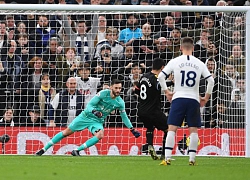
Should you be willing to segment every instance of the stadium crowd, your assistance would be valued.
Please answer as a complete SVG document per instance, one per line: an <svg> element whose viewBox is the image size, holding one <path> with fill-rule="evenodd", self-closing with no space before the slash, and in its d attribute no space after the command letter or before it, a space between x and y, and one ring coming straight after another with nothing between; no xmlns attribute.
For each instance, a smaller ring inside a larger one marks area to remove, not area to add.
<svg viewBox="0 0 250 180"><path fill-rule="evenodd" d="M123 81L123 91L122 96L125 100L126 110L134 127L143 127L137 115L138 95L135 94L135 88L143 73L151 71L152 61L156 57L164 58L166 65L171 59L181 55L180 44L181 38L188 36L193 38L195 43L194 56L204 62L215 79L215 85L211 99L202 110L203 126L207 128L245 128L245 18L243 13L201 12L165 12L163 13L99 14L62 14L58 15L30 14L0 14L0 117L0 126L67 126L84 108L89 100L100 90L108 88L111 79L117 78ZM31 3L44 4L77 4L81 5L88 4L115 5L145 5L216 6L238 6L249 5L249 1L197 0L73 0L38 0ZM122 122L115 110L108 118L105 125L109 127L122 127ZM17 3L28 4L32 1L20 0L0 0L0 4L5 3ZM171 104L162 96L162 110L167 114ZM200 83L200 93L204 95L206 82L203 78ZM174 77L169 76L167 81L174 83Z"/></svg>

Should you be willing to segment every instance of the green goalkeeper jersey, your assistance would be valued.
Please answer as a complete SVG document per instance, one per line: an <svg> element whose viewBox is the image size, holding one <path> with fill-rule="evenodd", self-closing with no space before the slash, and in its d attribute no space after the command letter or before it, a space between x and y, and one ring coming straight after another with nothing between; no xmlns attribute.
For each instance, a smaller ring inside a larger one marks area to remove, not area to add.
<svg viewBox="0 0 250 180"><path fill-rule="evenodd" d="M119 96L111 99L110 90L106 89L108 90L103 90L97 93L88 103L86 109L81 113L83 113L89 118L95 121L103 123L106 118L113 110L117 109L121 112L120 113L122 120L124 123L128 128L132 128L133 127L126 113L125 109L125 105L124 100ZM100 118L96 117L92 112L93 110L99 111L104 115Z"/></svg>

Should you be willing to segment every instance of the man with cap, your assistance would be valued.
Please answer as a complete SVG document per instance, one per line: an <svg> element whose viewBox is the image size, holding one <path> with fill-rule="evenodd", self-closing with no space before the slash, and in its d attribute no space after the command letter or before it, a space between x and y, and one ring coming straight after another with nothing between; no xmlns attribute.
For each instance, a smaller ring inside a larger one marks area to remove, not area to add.
<svg viewBox="0 0 250 180"><path fill-rule="evenodd" d="M35 106L32 106L29 110L27 114L27 118L21 123L21 126L32 127L45 127L46 125L45 121L42 118L41 120L40 113L40 107L37 105L33 105Z"/></svg>

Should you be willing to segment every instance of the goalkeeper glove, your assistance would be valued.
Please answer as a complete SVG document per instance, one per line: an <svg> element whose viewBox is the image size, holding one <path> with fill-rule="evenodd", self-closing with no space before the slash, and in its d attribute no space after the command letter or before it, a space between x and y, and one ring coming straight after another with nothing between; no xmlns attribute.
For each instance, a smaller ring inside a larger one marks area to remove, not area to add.
<svg viewBox="0 0 250 180"><path fill-rule="evenodd" d="M134 129L129 130L131 131L131 132L135 137L136 138L140 137L140 132Z"/></svg>
<svg viewBox="0 0 250 180"><path fill-rule="evenodd" d="M102 116L102 113L101 112L96 110L92 110L92 113L99 118L103 117Z"/></svg>

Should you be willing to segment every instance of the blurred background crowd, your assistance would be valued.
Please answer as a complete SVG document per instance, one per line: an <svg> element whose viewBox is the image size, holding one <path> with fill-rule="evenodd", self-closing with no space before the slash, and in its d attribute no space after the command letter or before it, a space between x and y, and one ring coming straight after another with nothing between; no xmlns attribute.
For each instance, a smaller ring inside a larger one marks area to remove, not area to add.
<svg viewBox="0 0 250 180"><path fill-rule="evenodd" d="M171 59L181 55L180 46L180 38L188 36L193 38L195 43L194 56L204 62L215 79L215 85L211 99L202 110L203 126L207 128L245 128L245 13L201 12L168 12L154 13L150 12L136 13L110 13L100 14L94 13L42 14L26 14L22 13L4 14L0 12L0 115L0 126L67 126L84 108L89 100L100 90L109 88L110 79L117 78L123 81L123 91L121 95L125 99L126 110L132 122L135 127L144 127L137 116L138 95L134 93L136 87L142 74L151 71L152 60L159 57L164 59L167 64ZM0 0L0 4L50 4L109 5L150 5L169 6L173 5L186 6L238 6L249 5L249 1L241 0L231 1L201 0L72 0ZM122 123L117 111L112 113L108 118L105 125L109 127L121 127ZM170 104L162 95L162 110L167 114L169 110ZM200 83L200 93L204 95L206 82L203 78ZM174 76L169 76L167 80L174 84Z"/></svg>

